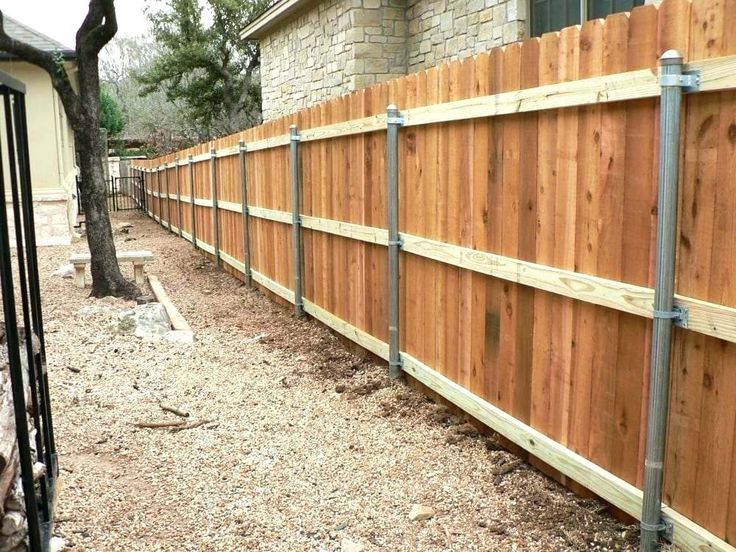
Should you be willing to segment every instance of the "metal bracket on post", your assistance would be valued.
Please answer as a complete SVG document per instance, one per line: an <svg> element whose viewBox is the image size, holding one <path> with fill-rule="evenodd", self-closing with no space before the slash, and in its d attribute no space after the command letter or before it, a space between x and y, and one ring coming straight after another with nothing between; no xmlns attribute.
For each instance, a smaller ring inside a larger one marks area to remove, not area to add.
<svg viewBox="0 0 736 552"><path fill-rule="evenodd" d="M661 87L678 87L683 89L683 93L696 92L700 89L700 75L699 71L690 71L679 74L661 74L659 77L659 83Z"/></svg>
<svg viewBox="0 0 736 552"><path fill-rule="evenodd" d="M666 520L666 519L662 521L663 528L661 532L663 538L671 543L674 541L674 525L671 520Z"/></svg>
<svg viewBox="0 0 736 552"><path fill-rule="evenodd" d="M680 128L682 96L685 87L693 84L693 78L683 74L683 57L678 51L670 50L663 54L660 60L660 79L661 91L659 155L655 289L652 332L651 361L644 474L640 540L640 552L656 552L661 537L667 535L667 525L662 520L662 491L667 422L669 406L670 368L672 336L674 322L687 326L687 312L674 304L675 260L677 237L677 214L680 149Z"/></svg>
<svg viewBox="0 0 736 552"><path fill-rule="evenodd" d="M210 180L211 190L212 212L213 234L213 242L216 264L219 268L221 265L220 250L218 200L217 180L216 157L216 151L213 146L210 150Z"/></svg>
<svg viewBox="0 0 736 552"><path fill-rule="evenodd" d="M675 305L671 311L663 311L653 310L653 318L667 319L671 319L676 326L684 328L688 328L689 313L688 308L677 305Z"/></svg>
<svg viewBox="0 0 736 552"><path fill-rule="evenodd" d="M659 534L661 537L669 542L673 542L674 534L674 525L671 520L661 519L659 523L653 524L642 522L640 524L641 529L650 532Z"/></svg>
<svg viewBox="0 0 736 552"><path fill-rule="evenodd" d="M293 244L294 284L294 293L295 315L300 318L304 313L303 302L302 279L302 255L301 232L300 199L300 185L301 177L299 151L299 144L300 138L297 125L291 125L290 130L290 157L291 173Z"/></svg>
<svg viewBox="0 0 736 552"><path fill-rule="evenodd" d="M402 368L400 349L400 331L399 324L400 320L399 303L399 254L401 243L399 228L398 143L399 128L404 122L396 106L391 104L387 110L387 183L388 187L387 200L388 240L388 321L389 343L389 375L393 380L401 376Z"/></svg>
<svg viewBox="0 0 736 552"><path fill-rule="evenodd" d="M247 183L246 160L247 147L244 141L240 139L238 147L240 167L241 201L242 217L242 227L244 263L244 275L248 286L252 288L252 275L250 263L249 223L248 197L247 190Z"/></svg>

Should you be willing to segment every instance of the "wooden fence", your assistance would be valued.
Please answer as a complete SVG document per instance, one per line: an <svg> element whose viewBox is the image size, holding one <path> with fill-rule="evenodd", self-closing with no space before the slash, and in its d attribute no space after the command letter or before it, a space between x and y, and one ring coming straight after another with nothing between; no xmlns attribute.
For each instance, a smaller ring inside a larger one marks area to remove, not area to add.
<svg viewBox="0 0 736 552"><path fill-rule="evenodd" d="M700 72L700 91L685 96L682 123L676 303L688 311L687 327L676 327L673 349L663 516L674 525L674 541L687 550L736 550L736 252L736 93L736 2L717 0L667 0L658 8L647 6L448 64L372 87L238 134L137 165L146 178L150 215L218 259L224 269L293 304L294 286L289 125L297 124L300 135L301 207L304 307L307 313L384 359L388 358L386 106L396 103L405 121L399 137L401 358L404 370L538 458L637 518L641 515L650 357L658 162L658 56L671 47L683 52L688 69Z"/></svg>

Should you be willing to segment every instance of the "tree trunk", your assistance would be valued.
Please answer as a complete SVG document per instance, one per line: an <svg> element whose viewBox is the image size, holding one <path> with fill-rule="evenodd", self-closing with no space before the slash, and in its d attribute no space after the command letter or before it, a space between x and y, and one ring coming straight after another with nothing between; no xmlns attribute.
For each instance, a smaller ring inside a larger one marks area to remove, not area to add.
<svg viewBox="0 0 736 552"><path fill-rule="evenodd" d="M83 209L85 214L87 239L91 256L92 296L99 297L110 295L135 299L141 293L135 284L124 279L118 265L107 205L107 192L102 163L102 155L103 145L99 129L89 125L75 131L76 146L79 156L81 179L81 197Z"/></svg>
<svg viewBox="0 0 736 552"><path fill-rule="evenodd" d="M84 115L74 126L76 148L79 155L81 178L81 198L85 215L87 239L91 256L92 296L101 297L110 295L132 299L142 294L135 284L124 279L119 268L107 204L107 184L103 163L106 145L102 139L100 128L100 98L99 63L97 51L88 52L81 47L78 58L79 94Z"/></svg>

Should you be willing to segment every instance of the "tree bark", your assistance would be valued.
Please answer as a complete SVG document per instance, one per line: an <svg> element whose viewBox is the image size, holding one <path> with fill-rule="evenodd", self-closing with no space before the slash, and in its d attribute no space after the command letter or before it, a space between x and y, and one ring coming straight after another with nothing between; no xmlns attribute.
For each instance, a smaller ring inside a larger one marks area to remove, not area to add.
<svg viewBox="0 0 736 552"><path fill-rule="evenodd" d="M83 36L86 20L77 36L79 92L84 117L74 126L76 147L79 154L81 195L82 204L85 214L86 232L91 258L92 296L99 297L110 295L120 297L134 298L140 295L140 291L135 284L124 279L119 268L107 204L107 185L103 163L106 145L102 139L100 129L100 97L99 64L97 44L93 44L92 31Z"/></svg>
<svg viewBox="0 0 736 552"><path fill-rule="evenodd" d="M87 129L75 130L76 147L79 153L81 180L81 200L85 215L87 240L91 257L92 296L99 297L110 295L120 297L135 298L141 293L135 284L124 279L119 269L107 205L107 192L101 153L104 146L98 128L90 125Z"/></svg>

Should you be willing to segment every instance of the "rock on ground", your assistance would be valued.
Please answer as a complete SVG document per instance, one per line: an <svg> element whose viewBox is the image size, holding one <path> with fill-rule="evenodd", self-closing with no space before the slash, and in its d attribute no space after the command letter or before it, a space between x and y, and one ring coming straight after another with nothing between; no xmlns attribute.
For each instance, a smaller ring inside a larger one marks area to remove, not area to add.
<svg viewBox="0 0 736 552"><path fill-rule="evenodd" d="M70 279L74 277L75 270L73 264L66 264L62 265L52 273L55 276L63 278Z"/></svg>
<svg viewBox="0 0 736 552"><path fill-rule="evenodd" d="M116 334L125 335L133 335L140 338L151 338L164 336L171 331L171 323L165 308L161 303L154 302L141 305L138 305L131 309L122 312L117 315L116 319L110 326L110 331Z"/></svg>
<svg viewBox="0 0 736 552"><path fill-rule="evenodd" d="M434 517L435 513L434 509L430 507L419 504L413 504L408 516L411 521L423 521L428 520Z"/></svg>
<svg viewBox="0 0 736 552"><path fill-rule="evenodd" d="M341 552L362 552L365 550L365 546L362 544L346 537L341 540Z"/></svg>

